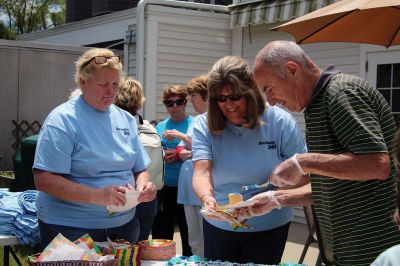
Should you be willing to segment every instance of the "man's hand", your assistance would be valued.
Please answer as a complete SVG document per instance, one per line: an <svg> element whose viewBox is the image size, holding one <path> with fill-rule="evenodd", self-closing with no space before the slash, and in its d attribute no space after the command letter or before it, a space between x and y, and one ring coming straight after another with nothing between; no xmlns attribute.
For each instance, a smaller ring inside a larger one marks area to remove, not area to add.
<svg viewBox="0 0 400 266"><path fill-rule="evenodd" d="M239 217L243 218L247 218L255 216L260 216L270 212L275 209L279 209L282 207L281 206L277 199L275 195L275 191L266 191L268 192L261 193L255 196L250 199L251 201L255 201L255 204L251 206L238 209L237 210Z"/></svg>
<svg viewBox="0 0 400 266"><path fill-rule="evenodd" d="M299 184L302 180L305 175L307 175L302 168L298 162L296 157L297 153L295 155L279 164L273 171L270 178L270 183L280 187L287 186L287 185L292 186Z"/></svg>

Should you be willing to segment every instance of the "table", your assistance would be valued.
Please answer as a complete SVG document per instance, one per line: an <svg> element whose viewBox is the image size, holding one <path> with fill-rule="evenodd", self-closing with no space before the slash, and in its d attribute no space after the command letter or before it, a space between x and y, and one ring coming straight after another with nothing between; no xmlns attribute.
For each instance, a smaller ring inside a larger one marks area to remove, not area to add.
<svg viewBox="0 0 400 266"><path fill-rule="evenodd" d="M17 237L9 235L0 235L0 246L3 246L3 265L5 266L9 266L9 254L11 253L12 256L19 266L23 266L22 265L12 248L12 246L21 244Z"/></svg>

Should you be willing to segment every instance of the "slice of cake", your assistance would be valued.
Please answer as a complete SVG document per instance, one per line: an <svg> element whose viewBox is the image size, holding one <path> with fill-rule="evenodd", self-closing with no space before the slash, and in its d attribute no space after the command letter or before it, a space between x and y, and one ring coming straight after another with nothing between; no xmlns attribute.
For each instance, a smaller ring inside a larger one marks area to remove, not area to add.
<svg viewBox="0 0 400 266"><path fill-rule="evenodd" d="M244 200L243 199L243 198L241 194L239 193L230 193L229 195L228 193L229 203L231 205L235 204Z"/></svg>

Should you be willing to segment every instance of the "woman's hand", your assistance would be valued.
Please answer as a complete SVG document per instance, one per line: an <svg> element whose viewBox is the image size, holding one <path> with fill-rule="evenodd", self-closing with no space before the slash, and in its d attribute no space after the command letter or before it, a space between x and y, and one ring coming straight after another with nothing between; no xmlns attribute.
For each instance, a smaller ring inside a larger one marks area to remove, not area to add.
<svg viewBox="0 0 400 266"><path fill-rule="evenodd" d="M207 193L202 196L201 196L200 200L202 204L202 208L205 210L209 210L214 211L216 208L217 202L216 204L216 199L210 194Z"/></svg>
<svg viewBox="0 0 400 266"><path fill-rule="evenodd" d="M151 182L146 182L143 186L139 185L137 185L137 190L141 192L139 197L138 200L140 202L149 202L155 199L157 192L156 186Z"/></svg>
<svg viewBox="0 0 400 266"><path fill-rule="evenodd" d="M184 140L186 138L186 134L183 133L175 129L171 129L173 130L167 130L163 132L162 138L164 138L168 140L168 141L172 141L175 138L180 140Z"/></svg>
<svg viewBox="0 0 400 266"><path fill-rule="evenodd" d="M217 203L215 197L210 194L207 193L202 196L201 199L203 213L207 218L215 220L224 221L221 217L211 214L216 211L216 207Z"/></svg>
<svg viewBox="0 0 400 266"><path fill-rule="evenodd" d="M125 194L128 190L128 188L123 186L108 186L110 187L106 187L99 190L98 191L96 199L96 204L107 206L109 205L118 206L124 206L126 203L126 199Z"/></svg>
<svg viewBox="0 0 400 266"><path fill-rule="evenodd" d="M165 150L164 151L164 159L165 163L174 163L176 160L176 149L167 149Z"/></svg>

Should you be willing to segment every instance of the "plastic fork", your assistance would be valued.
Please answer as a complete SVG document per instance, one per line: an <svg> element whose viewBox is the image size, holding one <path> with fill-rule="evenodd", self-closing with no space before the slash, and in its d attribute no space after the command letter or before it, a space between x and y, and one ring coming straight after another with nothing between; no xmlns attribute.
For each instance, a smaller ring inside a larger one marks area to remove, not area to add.
<svg viewBox="0 0 400 266"><path fill-rule="evenodd" d="M252 190L262 188L268 187L270 184L270 179L268 178L267 182L264 183L259 185L257 184L246 185L241 187L241 191L244 192L249 191L247 190Z"/></svg>

